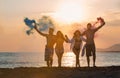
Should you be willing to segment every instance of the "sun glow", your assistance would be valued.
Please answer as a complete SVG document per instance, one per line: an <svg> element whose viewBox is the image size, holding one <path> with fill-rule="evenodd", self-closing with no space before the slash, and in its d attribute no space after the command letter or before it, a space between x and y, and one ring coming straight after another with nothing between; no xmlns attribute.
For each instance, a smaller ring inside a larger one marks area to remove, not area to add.
<svg viewBox="0 0 120 78"><path fill-rule="evenodd" d="M65 3L61 5L57 10L54 15L55 17L56 18L60 21L64 22L69 23L77 22L83 20L85 16L85 11L83 7L82 6L82 5L72 2L65 2L67 3L63 2Z"/></svg>

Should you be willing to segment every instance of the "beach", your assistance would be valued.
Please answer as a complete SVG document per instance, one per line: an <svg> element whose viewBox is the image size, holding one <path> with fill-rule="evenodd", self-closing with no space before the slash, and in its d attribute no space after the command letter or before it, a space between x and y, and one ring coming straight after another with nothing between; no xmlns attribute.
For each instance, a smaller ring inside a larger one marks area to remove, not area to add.
<svg viewBox="0 0 120 78"><path fill-rule="evenodd" d="M49 68L47 67L27 67L11 68L0 68L0 78L120 78L120 66L109 66L107 67L88 67L90 68L86 67L77 68L73 67L60 67L62 68L54 67Z"/></svg>

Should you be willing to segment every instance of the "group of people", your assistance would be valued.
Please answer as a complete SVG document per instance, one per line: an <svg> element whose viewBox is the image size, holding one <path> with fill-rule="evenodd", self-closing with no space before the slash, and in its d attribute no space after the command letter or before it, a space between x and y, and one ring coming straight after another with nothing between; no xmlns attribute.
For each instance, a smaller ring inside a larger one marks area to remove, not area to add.
<svg viewBox="0 0 120 78"><path fill-rule="evenodd" d="M94 39L95 32L99 30L99 29L105 25L104 19L100 17L96 19L98 20L97 21L94 25L98 23L100 23L100 25L98 27L94 28L93 29L93 25L90 23L87 24L87 29L82 33L81 34L80 30L77 30L75 31L72 39L69 39L67 35L64 36L62 32L61 31L57 31L57 34L55 35L53 34L54 30L53 28L49 28L49 34L41 33L43 32L39 31L36 25L36 24L35 22L35 27L34 27L37 32L41 35L45 37L46 37L47 41L45 48L45 60L47 64L48 67L52 67L53 61L53 56L54 50L56 51L55 52L58 58L58 67L61 67L61 62L64 51L64 42L71 43L71 48L76 57L76 67L80 67L79 56L82 46L82 41L85 41L84 49L86 49L86 53L88 68L90 65L90 56L93 56L93 65L95 68L96 64L95 66L96 56L96 50L95 46ZM55 48L54 47L55 44Z"/></svg>

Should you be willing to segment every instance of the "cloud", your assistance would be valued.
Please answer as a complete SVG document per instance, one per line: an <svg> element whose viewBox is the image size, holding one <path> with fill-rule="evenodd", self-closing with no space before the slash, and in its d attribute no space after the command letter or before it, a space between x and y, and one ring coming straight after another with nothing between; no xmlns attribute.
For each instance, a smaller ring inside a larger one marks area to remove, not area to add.
<svg viewBox="0 0 120 78"><path fill-rule="evenodd" d="M120 15L120 11L116 12L115 12L112 14Z"/></svg>
<svg viewBox="0 0 120 78"><path fill-rule="evenodd" d="M120 26L120 22L119 24L120 20L120 19L115 19L111 21L108 21L107 24L109 26Z"/></svg>
<svg viewBox="0 0 120 78"><path fill-rule="evenodd" d="M120 22L119 24L120 20L120 12L119 11L117 12L107 12L105 15L106 25L111 26L120 26Z"/></svg>

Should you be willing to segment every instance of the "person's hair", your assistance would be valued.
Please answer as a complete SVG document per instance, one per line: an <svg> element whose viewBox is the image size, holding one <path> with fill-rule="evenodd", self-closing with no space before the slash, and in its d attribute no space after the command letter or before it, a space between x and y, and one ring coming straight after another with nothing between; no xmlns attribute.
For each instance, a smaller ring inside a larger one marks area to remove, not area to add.
<svg viewBox="0 0 120 78"><path fill-rule="evenodd" d="M81 32L78 30L77 29L74 33L74 36L72 37L76 37L77 36L76 33L80 33L78 34L81 35Z"/></svg>
<svg viewBox="0 0 120 78"><path fill-rule="evenodd" d="M63 38L64 37L62 32L61 31L57 31L57 35L58 37L62 37ZM59 36L59 34L60 34L60 35Z"/></svg>
<svg viewBox="0 0 120 78"><path fill-rule="evenodd" d="M52 28L50 28L48 29L54 31L54 29Z"/></svg>
<svg viewBox="0 0 120 78"><path fill-rule="evenodd" d="M92 24L90 23L88 23L87 26Z"/></svg>

